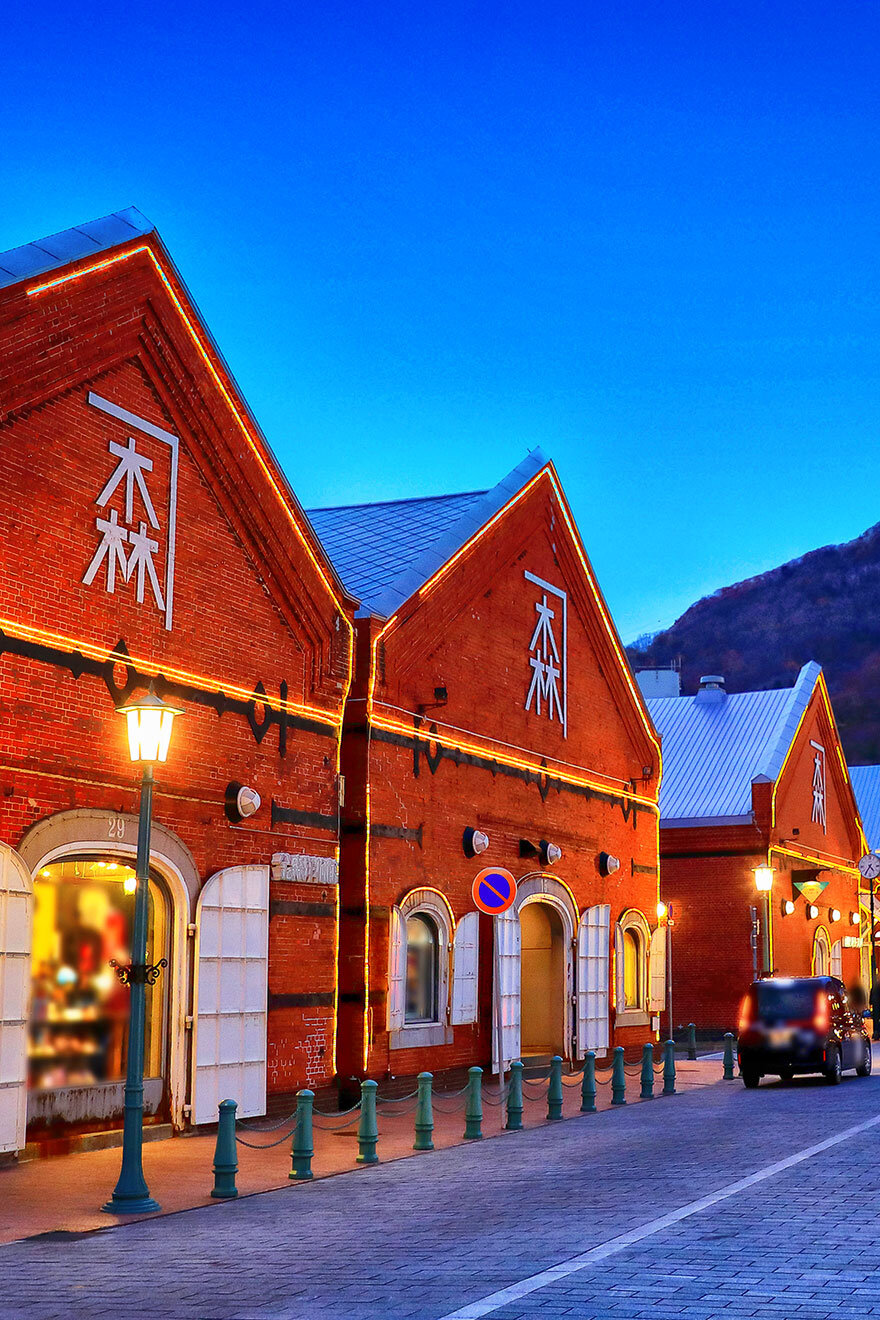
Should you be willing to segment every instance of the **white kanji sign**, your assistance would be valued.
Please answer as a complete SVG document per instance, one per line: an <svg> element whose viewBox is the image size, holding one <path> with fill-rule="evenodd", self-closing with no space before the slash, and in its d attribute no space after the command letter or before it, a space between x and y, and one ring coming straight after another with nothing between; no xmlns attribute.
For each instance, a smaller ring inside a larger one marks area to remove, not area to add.
<svg viewBox="0 0 880 1320"><path fill-rule="evenodd" d="M545 714L551 722L558 721L562 726L563 736L567 737L567 593L525 570L524 578L539 588L540 595L534 604L534 611L537 616L529 645L529 666L531 671L525 705L526 712L534 710L537 715Z"/></svg>
<svg viewBox="0 0 880 1320"><path fill-rule="evenodd" d="M823 746L817 742L811 740L810 746L814 749L812 781L812 805L811 818L812 822L821 824L822 830L826 833L826 769L825 750Z"/></svg>
<svg viewBox="0 0 880 1320"><path fill-rule="evenodd" d="M108 442L108 451L118 462L95 500L100 512L95 519L95 531L101 536L82 580L89 587L99 576L108 594L116 592L117 580L124 584L134 581L137 603L144 604L149 586L149 599L164 617L165 627L170 630L172 622L179 438L90 391L88 403L120 421L126 429L141 433ZM160 476L153 457L145 450L151 439L169 448L167 464L159 450L159 466L168 470ZM163 516L157 514L157 501Z"/></svg>

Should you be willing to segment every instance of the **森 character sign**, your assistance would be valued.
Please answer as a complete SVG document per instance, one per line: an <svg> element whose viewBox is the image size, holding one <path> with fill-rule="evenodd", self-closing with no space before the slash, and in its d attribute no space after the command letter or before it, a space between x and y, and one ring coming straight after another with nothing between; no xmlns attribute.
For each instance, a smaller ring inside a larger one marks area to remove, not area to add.
<svg viewBox="0 0 880 1320"><path fill-rule="evenodd" d="M479 910L491 916L501 915L511 907L516 897L516 881L511 873L501 868L492 867L481 870L474 880L472 888L473 901Z"/></svg>

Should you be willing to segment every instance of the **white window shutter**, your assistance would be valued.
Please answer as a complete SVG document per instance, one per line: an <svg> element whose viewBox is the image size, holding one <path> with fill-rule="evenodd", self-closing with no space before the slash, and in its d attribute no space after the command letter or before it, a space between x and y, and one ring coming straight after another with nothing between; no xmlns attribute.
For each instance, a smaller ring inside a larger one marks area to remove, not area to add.
<svg viewBox="0 0 880 1320"><path fill-rule="evenodd" d="M266 1110L269 868L263 864L226 868L207 880L198 899L195 994L194 1000L192 1120L194 1124L217 1122L218 1102L229 1097L238 1103L238 1117L261 1116Z"/></svg>
<svg viewBox="0 0 880 1320"><path fill-rule="evenodd" d="M582 1055L589 1051L605 1052L609 1044L609 972L610 950L610 906L606 904L592 907L584 911L579 921L577 935L577 1050Z"/></svg>
<svg viewBox="0 0 880 1320"><path fill-rule="evenodd" d="M497 1071L500 1052L502 1069L519 1058L521 1049L520 1028L521 936L519 916L512 908L493 919L495 944L494 994L500 1011L493 1002L493 1071ZM498 1037L498 1018L501 1023L500 1051Z"/></svg>
<svg viewBox="0 0 880 1320"><path fill-rule="evenodd" d="M651 1012L656 1013L663 1010L666 996L666 977L667 931L665 927L658 927L651 936L649 958L649 1008Z"/></svg>
<svg viewBox="0 0 880 1320"><path fill-rule="evenodd" d="M832 946L831 953L831 969L830 974L842 981L842 944L841 940L836 940Z"/></svg>
<svg viewBox="0 0 880 1320"><path fill-rule="evenodd" d="M400 907L392 906L390 912L389 941L389 984L387 1008L387 1025L389 1032L403 1028L405 1018L406 970L407 947L406 938L406 925Z"/></svg>
<svg viewBox="0 0 880 1320"><path fill-rule="evenodd" d="M624 936L622 928L618 922L615 926L614 938L615 956L615 1006L618 1013L623 1012L625 1008Z"/></svg>
<svg viewBox="0 0 880 1320"><path fill-rule="evenodd" d="M478 951L479 917L478 912L469 912L459 920L454 936L453 971L450 1021L452 1025L468 1024L477 1021L478 999Z"/></svg>
<svg viewBox="0 0 880 1320"><path fill-rule="evenodd" d="M33 914L33 888L30 874L18 854L0 842L0 1152L16 1152L25 1146L27 1102L27 1028L30 992L31 938Z"/></svg>

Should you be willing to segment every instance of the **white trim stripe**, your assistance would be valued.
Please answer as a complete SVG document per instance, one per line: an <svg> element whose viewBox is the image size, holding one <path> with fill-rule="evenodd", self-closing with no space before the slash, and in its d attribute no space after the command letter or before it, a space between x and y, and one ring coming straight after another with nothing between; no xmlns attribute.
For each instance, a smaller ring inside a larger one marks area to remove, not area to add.
<svg viewBox="0 0 880 1320"><path fill-rule="evenodd" d="M601 1262L672 1226L817 1155L880 1124L878 1115L768 1166L715 1192L684 1205L631 1231L613 1238L589 1250L446 1315L440 1320L478 1320L530 1294Z"/></svg>

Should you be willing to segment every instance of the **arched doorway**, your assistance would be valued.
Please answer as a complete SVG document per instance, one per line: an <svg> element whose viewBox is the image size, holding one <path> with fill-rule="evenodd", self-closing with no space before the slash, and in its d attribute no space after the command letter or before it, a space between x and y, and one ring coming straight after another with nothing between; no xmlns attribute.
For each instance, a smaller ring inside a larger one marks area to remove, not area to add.
<svg viewBox="0 0 880 1320"><path fill-rule="evenodd" d="M531 900L520 911L521 933L521 1047L523 1057L548 1056L565 1053L565 990L566 980L564 931L560 915L551 904Z"/></svg>
<svg viewBox="0 0 880 1320"><path fill-rule="evenodd" d="M129 992L116 975L114 963L124 967L130 962L136 876L130 859L121 854L82 851L45 862L34 876L34 914L31 953L31 1002L29 1022L28 1131L51 1133L70 1126L116 1125L122 1118L129 1020ZM165 973L146 987L144 1074L144 1107L147 1117L169 1117L168 1057L170 977ZM160 873L152 871L149 884L148 961L154 965L170 959L171 898Z"/></svg>

